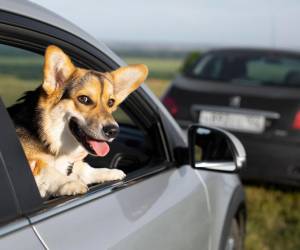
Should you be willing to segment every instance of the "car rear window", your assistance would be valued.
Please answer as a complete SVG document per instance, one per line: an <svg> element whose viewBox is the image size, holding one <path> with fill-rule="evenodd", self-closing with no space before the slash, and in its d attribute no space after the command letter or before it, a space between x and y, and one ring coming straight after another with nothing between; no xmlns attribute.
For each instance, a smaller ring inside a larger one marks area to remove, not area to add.
<svg viewBox="0 0 300 250"><path fill-rule="evenodd" d="M224 54L213 53L203 56L193 67L191 76L198 79L227 82L248 85L256 85L300 87L300 58L290 56L275 54L252 54L232 53Z"/></svg>

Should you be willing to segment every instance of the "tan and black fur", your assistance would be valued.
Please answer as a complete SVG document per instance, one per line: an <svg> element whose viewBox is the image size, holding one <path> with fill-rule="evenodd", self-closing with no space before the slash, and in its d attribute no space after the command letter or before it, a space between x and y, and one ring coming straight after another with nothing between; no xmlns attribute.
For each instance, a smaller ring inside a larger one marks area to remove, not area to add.
<svg viewBox="0 0 300 250"><path fill-rule="evenodd" d="M7 109L15 123L17 133L20 139L42 197L46 197L50 195L71 195L85 193L88 189L87 184L100 183L105 181L122 179L126 176L121 170L101 169L95 169L82 161L88 153L101 155L106 154L109 149L107 143L114 139L118 131L118 126L112 115L120 103L144 81L149 71L145 65L134 65L123 67L111 72L102 73L95 71L75 67L68 56L59 48L55 46L50 46L46 49L44 67L44 81L36 90L26 93L18 103ZM68 168L72 164L72 174L68 173Z"/></svg>

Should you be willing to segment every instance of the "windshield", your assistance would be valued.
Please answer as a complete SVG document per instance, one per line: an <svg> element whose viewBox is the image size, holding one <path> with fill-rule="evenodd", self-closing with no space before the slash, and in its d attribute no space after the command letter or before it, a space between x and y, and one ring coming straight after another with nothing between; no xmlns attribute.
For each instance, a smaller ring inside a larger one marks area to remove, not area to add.
<svg viewBox="0 0 300 250"><path fill-rule="evenodd" d="M224 54L211 53L202 57L194 67L192 71L192 76L199 79L218 81L222 81L241 84L260 85L283 86L300 87L300 58L294 57L266 54L257 54L253 55L249 53L245 54L240 53Z"/></svg>

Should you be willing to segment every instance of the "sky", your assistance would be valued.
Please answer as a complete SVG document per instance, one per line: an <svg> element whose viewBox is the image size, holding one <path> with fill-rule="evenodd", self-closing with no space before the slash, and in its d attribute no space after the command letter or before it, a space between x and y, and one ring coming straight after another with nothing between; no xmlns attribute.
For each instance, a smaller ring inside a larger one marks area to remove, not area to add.
<svg viewBox="0 0 300 250"><path fill-rule="evenodd" d="M237 46L253 46L279 48L300 49L300 0L294 0L143 0L85 0L81 1L67 0L32 0L35 2L53 11L74 23L98 39L105 42L162 43L204 45Z"/></svg>

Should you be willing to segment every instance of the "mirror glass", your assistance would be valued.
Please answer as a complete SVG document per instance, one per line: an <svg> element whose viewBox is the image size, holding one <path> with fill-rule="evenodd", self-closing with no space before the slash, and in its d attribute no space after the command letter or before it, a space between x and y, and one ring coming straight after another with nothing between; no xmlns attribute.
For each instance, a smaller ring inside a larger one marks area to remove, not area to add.
<svg viewBox="0 0 300 250"><path fill-rule="evenodd" d="M204 161L234 161L233 155L234 154L227 137L220 132L205 128L200 127L196 129L195 142L195 162Z"/></svg>

